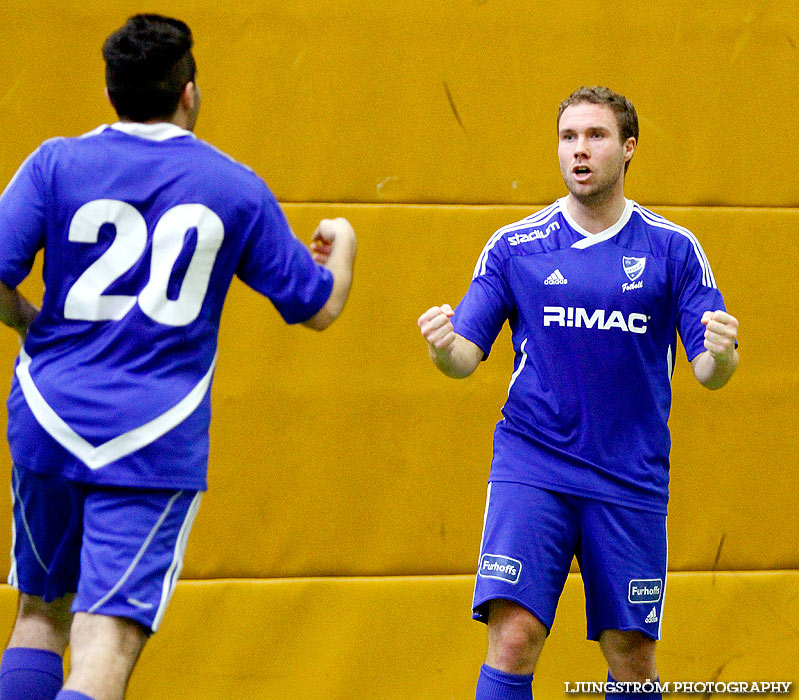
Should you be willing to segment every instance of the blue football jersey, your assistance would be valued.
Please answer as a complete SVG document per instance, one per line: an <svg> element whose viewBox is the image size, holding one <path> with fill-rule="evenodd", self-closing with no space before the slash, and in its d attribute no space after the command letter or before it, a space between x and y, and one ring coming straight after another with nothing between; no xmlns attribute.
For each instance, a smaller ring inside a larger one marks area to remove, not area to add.
<svg viewBox="0 0 799 700"><path fill-rule="evenodd" d="M17 362L9 402L9 438L14 462L38 472L56 471L79 481L125 486L206 488L210 391L216 359L218 329L225 296L234 275L269 298L287 323L306 321L325 304L332 289L332 274L314 262L307 248L294 237L275 199L262 180L249 169L174 124L120 123L101 127L81 137L46 141L25 161L0 198L0 280L12 289L29 274L37 250L44 248L44 294L41 311L31 327Z"/></svg>
<svg viewBox="0 0 799 700"><path fill-rule="evenodd" d="M593 236L573 221L563 198L543 210L495 232L478 258L472 281L453 318L456 332L479 346L487 356L506 319L511 327L515 361L503 415L495 431L491 480L518 482L575 495L592 497L657 512L667 511L670 438L667 422L671 403L671 380L678 332L690 360L704 351L703 312L725 308L709 264L694 234L629 200L618 223Z"/></svg>

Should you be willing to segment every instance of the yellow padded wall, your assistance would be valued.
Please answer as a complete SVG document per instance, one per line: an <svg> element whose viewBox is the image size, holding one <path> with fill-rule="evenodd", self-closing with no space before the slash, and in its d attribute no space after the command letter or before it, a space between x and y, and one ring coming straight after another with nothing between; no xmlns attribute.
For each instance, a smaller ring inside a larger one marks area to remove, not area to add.
<svg viewBox="0 0 799 700"><path fill-rule="evenodd" d="M527 208L287 205L286 210L297 234L306 238L319 218L341 212L362 232L355 281L347 313L324 334L285 326L267 301L237 282L224 312L214 396L210 489L198 516L185 570L186 577L442 574L471 572L475 567L491 450L491 435L505 397L512 364L509 336L503 333L488 360L466 381L449 380L435 371L418 334L415 318L432 303L457 302L467 287L478 252L495 228L529 213ZM793 493L783 486L799 456L799 440L792 424L796 411L795 378L791 362L793 326L782 322L783 308L773 300L797 296L799 285L781 235L753 236L752 231L789 231L799 225L799 213L773 210L679 209L661 208L657 211L693 229L702 241L728 305L742 321L741 372L723 392L709 392L696 384L682 350L678 355L674 386L670 565L675 570L795 568L799 527ZM6 388L15 342L10 332L1 336L7 370L1 377ZM0 542L0 561L7 559L8 546Z"/></svg>
<svg viewBox="0 0 799 700"><path fill-rule="evenodd" d="M629 192L641 202L667 204L797 205L799 181L790 176L774 135L796 121L789 87L795 79L799 18L790 0L644 3L620 1L565 11L561 4L515 0L407 0L401 4L377 0L334 0L186 3L164 0L157 9L183 17L195 31L200 84L206 97L197 133L264 173L282 201L364 201L506 203L548 201L561 192L560 178L553 155L557 103L580 84L604 83L632 97L641 115L642 135ZM0 46L0 121L4 125L0 157L0 178L4 181L43 136L79 134L114 117L102 98L102 66L99 51L104 36L142 6L133 1L52 0L45 4L12 4L4 9L4 40Z"/></svg>
<svg viewBox="0 0 799 700"><path fill-rule="evenodd" d="M471 575L417 578L250 580L179 583L163 626L147 645L129 686L128 699L176 698L280 700L291 697L306 700L473 700L479 662L485 651L485 627L469 618L469 607L473 582ZM669 580L664 611L664 636L659 655L660 678L669 682L791 681L799 677L799 660L794 652L799 639L794 621L799 613L799 598L785 593L799 587L796 571L761 574L673 574ZM565 682L605 680L606 667L596 644L585 641L584 600L580 578L572 574L566 584L552 632L540 660L535 679L535 698L590 697L564 694ZM7 620L13 615L14 593L4 585L0 589L0 615Z"/></svg>

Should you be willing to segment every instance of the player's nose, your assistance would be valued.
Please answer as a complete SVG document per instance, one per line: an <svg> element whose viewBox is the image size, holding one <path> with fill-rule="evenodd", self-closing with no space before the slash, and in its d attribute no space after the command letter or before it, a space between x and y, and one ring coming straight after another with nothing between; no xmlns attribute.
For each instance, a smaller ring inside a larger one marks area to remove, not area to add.
<svg viewBox="0 0 799 700"><path fill-rule="evenodd" d="M590 151L588 139L582 136L576 140L574 150L574 154L576 158L584 157L588 157L590 155Z"/></svg>

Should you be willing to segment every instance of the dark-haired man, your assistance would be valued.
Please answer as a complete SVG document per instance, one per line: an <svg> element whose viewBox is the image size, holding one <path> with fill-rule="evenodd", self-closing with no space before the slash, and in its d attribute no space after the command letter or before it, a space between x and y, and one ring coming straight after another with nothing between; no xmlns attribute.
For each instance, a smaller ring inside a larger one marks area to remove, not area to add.
<svg viewBox="0 0 799 700"><path fill-rule="evenodd" d="M737 366L737 320L726 312L705 254L692 233L624 198L624 177L638 141L638 120L632 103L607 88L581 88L563 102L558 113L558 156L568 195L541 211L495 232L480 254L469 289L455 312L448 305L432 307L418 321L435 365L450 377L468 377L487 356L505 320L510 322L516 358L502 420L496 426L483 538L473 606L475 618L488 624L489 650L477 684L477 700L531 700L533 670L550 629L573 556L577 555L584 583L589 640L598 640L610 667L608 698L661 698L655 685L639 686L653 692L632 694L636 686L656 679L655 642L660 636L666 573L666 509L668 497L670 383L678 331L699 382L712 390L726 384Z"/></svg>
<svg viewBox="0 0 799 700"><path fill-rule="evenodd" d="M0 198L0 320L18 331L22 342L8 405L15 534L10 583L20 591L18 616L0 667L0 699L120 700L147 636L158 628L180 572L186 541L206 483L211 383L216 360L217 332L224 299L234 274L270 299L285 320L322 331L342 312L349 291L357 240L345 219L323 220L314 233L310 252L294 237L273 195L253 172L195 138L192 132L200 105L189 27L179 21L155 15L136 15L108 38L103 48L108 95L121 120L77 138L48 140L27 159ZM45 293L40 311L14 291L43 247ZM62 655L69 641L71 668L62 690Z"/></svg>

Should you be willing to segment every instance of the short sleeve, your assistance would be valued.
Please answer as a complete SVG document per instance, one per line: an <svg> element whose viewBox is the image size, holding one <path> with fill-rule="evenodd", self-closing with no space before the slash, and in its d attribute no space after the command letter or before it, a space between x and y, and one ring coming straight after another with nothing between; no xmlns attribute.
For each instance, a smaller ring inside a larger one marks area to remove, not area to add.
<svg viewBox="0 0 799 700"><path fill-rule="evenodd" d="M14 176L0 197L0 282L13 289L29 275L37 251L43 248L46 228L46 195L43 191L40 174L40 160L42 151L41 147L27 158Z"/></svg>
<svg viewBox="0 0 799 700"><path fill-rule="evenodd" d="M499 334L513 307L512 298L504 271L505 266L504 241L492 238L483 250L475 268L473 279L465 295L457 307L453 319L454 330L460 335L477 345L483 352L486 359L494 342Z"/></svg>
<svg viewBox="0 0 799 700"><path fill-rule="evenodd" d="M685 237L681 242L680 256L676 259L677 269L675 270L678 330L689 361L704 351L704 336L705 328L700 321L705 311L726 310L722 296L718 289L709 263L701 246L696 238L691 235Z"/></svg>
<svg viewBox="0 0 799 700"><path fill-rule="evenodd" d="M238 277L249 286L268 297L286 322L291 324L306 321L319 311L327 301L333 289L333 277L330 271L314 262L308 249L294 236L282 211L271 193L266 190L262 207L252 228L237 270Z"/></svg>

